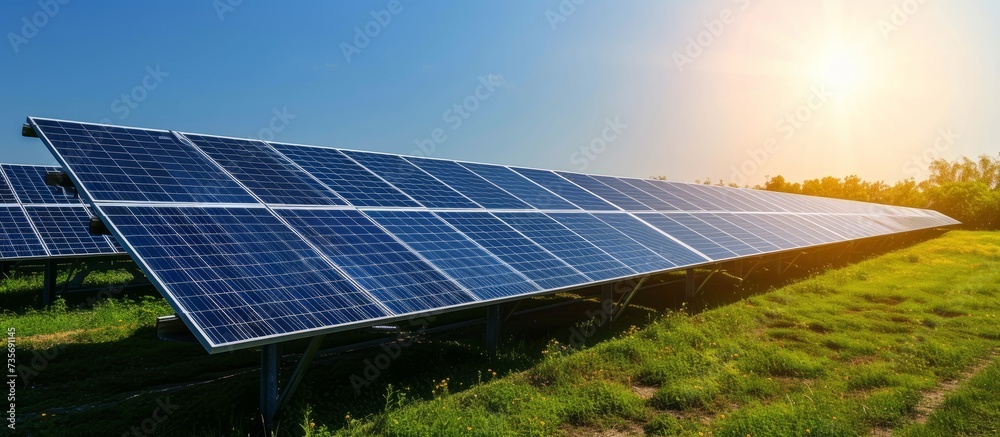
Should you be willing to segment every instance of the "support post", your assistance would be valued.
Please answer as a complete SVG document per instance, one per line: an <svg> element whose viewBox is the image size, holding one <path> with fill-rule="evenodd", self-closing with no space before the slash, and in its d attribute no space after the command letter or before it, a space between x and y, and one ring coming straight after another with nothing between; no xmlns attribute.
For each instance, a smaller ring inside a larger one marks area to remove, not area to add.
<svg viewBox="0 0 1000 437"><path fill-rule="evenodd" d="M11 267L11 263L9 262L0 262L0 277L5 278L10 277Z"/></svg>
<svg viewBox="0 0 1000 437"><path fill-rule="evenodd" d="M496 356L498 349L501 325L500 305L487 305L486 328L486 348L488 356Z"/></svg>
<svg viewBox="0 0 1000 437"><path fill-rule="evenodd" d="M277 400L276 411L280 411L294 393L317 352L326 335L321 335L313 337L311 341L286 385L279 395Z"/></svg>
<svg viewBox="0 0 1000 437"><path fill-rule="evenodd" d="M626 310L632 299L645 282L650 276L643 276L636 284L629 293L622 297L619 303L617 310L613 310L609 317L609 322L620 318L622 313Z"/></svg>
<svg viewBox="0 0 1000 437"><path fill-rule="evenodd" d="M601 291L601 300L600 305L602 312L606 312L605 317L607 317L607 321L610 322L614 320L613 284L603 284Z"/></svg>
<svg viewBox="0 0 1000 437"><path fill-rule="evenodd" d="M278 392L277 386L278 382L279 352L277 343L261 346L260 401L260 410L263 420L263 424L266 432L270 432L273 428L274 415L277 410Z"/></svg>
<svg viewBox="0 0 1000 437"><path fill-rule="evenodd" d="M43 306L48 306L54 301L57 276L57 265L55 261L51 259L45 261L45 270L44 268L42 299Z"/></svg>
<svg viewBox="0 0 1000 437"><path fill-rule="evenodd" d="M693 299L696 293L697 289L695 274L695 270L691 268L686 269L685 288L685 300L689 301Z"/></svg>

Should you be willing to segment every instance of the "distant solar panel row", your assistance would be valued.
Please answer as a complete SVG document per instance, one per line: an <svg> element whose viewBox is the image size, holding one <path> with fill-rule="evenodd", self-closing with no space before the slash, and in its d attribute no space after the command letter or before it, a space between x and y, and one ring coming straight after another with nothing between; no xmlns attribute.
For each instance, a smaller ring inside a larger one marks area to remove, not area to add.
<svg viewBox="0 0 1000 437"><path fill-rule="evenodd" d="M85 197L211 352L232 349L388 321L418 314L543 293L731 259L958 223L936 212L750 190L490 165L180 133L31 118L30 122L69 173Z"/></svg>
<svg viewBox="0 0 1000 437"><path fill-rule="evenodd" d="M104 236L90 236L87 225L91 216L87 208L78 197L62 188L47 186L44 180L49 171L59 171L56 167L26 165L0 164L0 206L3 210L2 222L3 233L0 237L0 259L7 261L37 258L118 254L124 252L115 241Z"/></svg>

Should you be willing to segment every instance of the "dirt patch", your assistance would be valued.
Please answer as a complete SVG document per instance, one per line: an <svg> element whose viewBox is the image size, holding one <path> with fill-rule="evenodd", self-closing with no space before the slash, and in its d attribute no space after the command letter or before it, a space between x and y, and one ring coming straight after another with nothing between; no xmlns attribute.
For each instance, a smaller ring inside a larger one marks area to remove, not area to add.
<svg viewBox="0 0 1000 437"><path fill-rule="evenodd" d="M882 304L890 306L894 306L898 305L906 300L905 298L897 296L884 297L868 296L862 296L863 299L869 302L873 303Z"/></svg>
<svg viewBox="0 0 1000 437"><path fill-rule="evenodd" d="M939 407L944 401L947 395L957 389L961 382L965 381L977 374L987 367L998 355L995 350L988 358L984 359L969 369L964 372L957 378L943 381L934 388L924 393L923 397L916 407L916 415L914 419L916 423L922 424L926 423L931 413Z"/></svg>
<svg viewBox="0 0 1000 437"><path fill-rule="evenodd" d="M878 357L874 355L860 355L862 356L857 356L850 358L847 362L848 364L857 366L870 364L876 361Z"/></svg>
<svg viewBox="0 0 1000 437"><path fill-rule="evenodd" d="M610 429L603 429L588 427L571 427L565 428L565 435L577 437L595 437L599 436L614 437L623 437L639 435L645 435L643 428L637 424L631 423Z"/></svg>
<svg viewBox="0 0 1000 437"><path fill-rule="evenodd" d="M892 430L888 428L881 427L877 427L872 429L871 436L876 437L889 437L893 435Z"/></svg>
<svg viewBox="0 0 1000 437"><path fill-rule="evenodd" d="M641 399L648 400L652 398L657 390L658 389L654 387L644 386L633 386L632 388L633 392L637 394Z"/></svg>
<svg viewBox="0 0 1000 437"><path fill-rule="evenodd" d="M107 328L93 328L89 329L82 329L65 331L49 334L40 334L21 338L18 341L34 345L40 345L61 344L68 343L70 339L80 334L89 333L100 331Z"/></svg>

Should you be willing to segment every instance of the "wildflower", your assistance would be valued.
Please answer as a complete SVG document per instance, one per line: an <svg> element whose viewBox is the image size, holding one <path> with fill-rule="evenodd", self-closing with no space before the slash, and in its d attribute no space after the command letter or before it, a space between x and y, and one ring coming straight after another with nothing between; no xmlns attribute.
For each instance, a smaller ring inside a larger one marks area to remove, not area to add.
<svg viewBox="0 0 1000 437"><path fill-rule="evenodd" d="M540 423L543 427L545 424L545 422L544 421L540 421Z"/></svg>
<svg viewBox="0 0 1000 437"><path fill-rule="evenodd" d="M310 422L310 427L314 428L315 427L315 423L314 422Z"/></svg>
<svg viewBox="0 0 1000 437"><path fill-rule="evenodd" d="M467 431L471 431L472 427L470 426L468 426L466 427Z"/></svg>
<svg viewBox="0 0 1000 437"><path fill-rule="evenodd" d="M350 415L348 414L349 415L345 415L345 419L349 419L348 420L350 419Z"/></svg>

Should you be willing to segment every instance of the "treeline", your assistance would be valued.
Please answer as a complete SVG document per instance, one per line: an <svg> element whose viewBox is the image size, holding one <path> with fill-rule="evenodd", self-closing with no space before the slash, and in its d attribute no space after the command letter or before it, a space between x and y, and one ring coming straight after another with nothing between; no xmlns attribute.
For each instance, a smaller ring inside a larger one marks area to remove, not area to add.
<svg viewBox="0 0 1000 437"><path fill-rule="evenodd" d="M912 178L890 184L880 181L866 181L854 175L843 178L827 177L791 183L781 176L768 177L765 183L751 188L774 191L913 207L933 209L963 222L963 228L1000 230L1000 154L993 156L983 155L975 160L963 157L953 161L938 158L929 165L927 178L919 182Z"/></svg>

